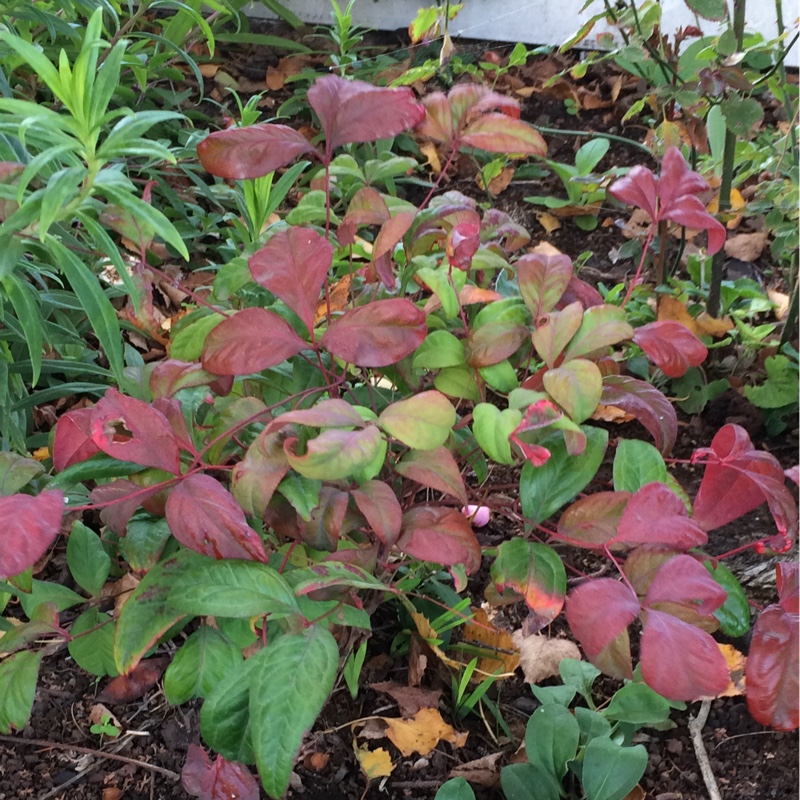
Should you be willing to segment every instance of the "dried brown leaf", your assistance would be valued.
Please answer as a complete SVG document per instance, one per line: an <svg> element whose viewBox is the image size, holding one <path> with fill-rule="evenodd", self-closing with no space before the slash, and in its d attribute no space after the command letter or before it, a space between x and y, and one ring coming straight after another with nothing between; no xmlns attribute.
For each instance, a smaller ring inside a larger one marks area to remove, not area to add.
<svg viewBox="0 0 800 800"><path fill-rule="evenodd" d="M521 631L516 631L513 636L514 640L520 650L520 663L526 683L536 684L548 678L558 675L560 662L565 658L581 659L580 651L575 643L565 639L549 638L543 635L535 635L523 638Z"/></svg>

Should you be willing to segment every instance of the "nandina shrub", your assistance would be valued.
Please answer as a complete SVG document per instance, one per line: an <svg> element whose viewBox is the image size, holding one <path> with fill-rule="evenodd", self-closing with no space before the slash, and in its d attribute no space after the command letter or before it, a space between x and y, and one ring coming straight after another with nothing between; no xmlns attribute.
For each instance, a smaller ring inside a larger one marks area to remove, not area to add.
<svg viewBox="0 0 800 800"><path fill-rule="evenodd" d="M326 173L325 227L279 223L270 228L229 305L199 307L176 326L170 359L126 371L125 394L112 388L93 406L71 410L58 421L53 444L55 475L37 496L20 491L41 475L41 465L19 457L8 457L0 511L11 523L0 539L0 590L18 596L30 620L0 639L1 674L19 689L3 697L0 728L22 727L29 715L41 652L28 647L43 638L66 640L75 662L97 675L119 676L105 689L108 699L130 699L158 680L167 663L152 650L192 622L192 631L165 672L165 692L172 703L202 697L201 730L205 743L221 755L213 764L194 750L183 775L186 788L203 797L218 791L254 792L245 764L255 763L267 794L282 797L304 734L317 717L337 678L341 629L370 629L370 610L389 596L413 609L403 576L447 568L459 593L486 556L461 506L492 503L466 474L485 482L488 462L520 465L520 505L528 530L496 548L486 595L490 603L525 602L528 632L541 629L562 613L567 574L552 541L590 548L607 557L620 577L584 581L566 598L567 620L591 660L612 676L632 677L628 627L637 618L642 622L641 671L654 689L675 700L721 693L729 677L710 631L742 632L750 626L747 604L734 576L700 551L709 532L767 501L780 531L757 547L785 553L797 530L797 507L773 456L754 450L743 430L727 425L696 458L707 466L694 505L668 473L663 457L674 444L678 424L671 403L648 382L625 374L626 347L632 341L667 375L678 375L705 359L706 349L694 336L662 322L631 329L622 309L603 304L597 292L575 277L568 257L548 252L519 253L529 240L525 231L497 211L480 212L468 198L449 192L412 211L367 184L354 194L341 221L331 214L329 175L335 149L416 128L452 155L461 147L539 154L545 146L512 101L471 85L416 103L410 91L380 89L328 75L308 91L325 140L318 148L288 126L267 124L213 134L199 148L203 165L224 178L250 181L306 155L321 162ZM792 638L797 588L795 567L783 565L779 604L758 622L753 707L759 719L784 729L796 724ZM641 420L656 444L620 441L614 458L614 490L572 500L592 481L608 447L608 433L590 423L602 404ZM30 573L63 528L68 537L67 560L76 582L93 600L67 631L58 613L86 601L79 593L52 593ZM113 617L98 602L113 563L129 572L136 587ZM90 510L101 514L103 538L75 517ZM767 667L776 629L788 631L776 653L777 673ZM556 526L544 524L566 506Z"/></svg>

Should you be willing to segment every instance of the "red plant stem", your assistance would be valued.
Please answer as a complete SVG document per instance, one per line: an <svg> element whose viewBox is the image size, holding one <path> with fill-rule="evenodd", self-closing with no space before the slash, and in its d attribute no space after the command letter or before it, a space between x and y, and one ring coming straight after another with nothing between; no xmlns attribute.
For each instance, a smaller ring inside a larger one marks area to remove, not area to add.
<svg viewBox="0 0 800 800"><path fill-rule="evenodd" d="M298 543L295 539L290 545L286 552L278 570L279 573L282 573L290 559Z"/></svg>
<svg viewBox="0 0 800 800"><path fill-rule="evenodd" d="M628 301L641 275L648 253L656 228L656 224L654 221L651 226L644 244L641 258L635 274L623 301L621 305L624 308Z"/></svg>
<svg viewBox="0 0 800 800"><path fill-rule="evenodd" d="M759 540L741 546L719 555L712 557L716 560L722 560L754 548L763 540Z"/></svg>
<svg viewBox="0 0 800 800"><path fill-rule="evenodd" d="M606 555L612 562L623 579L623 580L634 596L637 597L637 594L635 590L627 576L624 572L621 566L611 553L607 545L604 545L604 551Z"/></svg>

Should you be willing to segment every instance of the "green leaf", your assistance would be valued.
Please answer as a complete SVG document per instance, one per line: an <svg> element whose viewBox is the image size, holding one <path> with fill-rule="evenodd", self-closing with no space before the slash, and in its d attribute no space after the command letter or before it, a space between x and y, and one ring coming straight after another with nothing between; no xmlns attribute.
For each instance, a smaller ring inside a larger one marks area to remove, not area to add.
<svg viewBox="0 0 800 800"><path fill-rule="evenodd" d="M180 705L196 697L207 698L223 678L243 661L241 651L217 630L207 625L203 625L189 637L177 653L164 674L164 691L168 701L174 705Z"/></svg>
<svg viewBox="0 0 800 800"><path fill-rule="evenodd" d="M559 800L563 793L560 782L551 774L531 764L513 764L502 768L501 774L501 786L506 800Z"/></svg>
<svg viewBox="0 0 800 800"><path fill-rule="evenodd" d="M76 520L72 526L67 546L67 563L73 577L79 585L94 597L98 597L110 573L111 560L104 548L99 536L81 522Z"/></svg>
<svg viewBox="0 0 800 800"><path fill-rule="evenodd" d="M575 159L575 166L579 175L587 175L591 173L608 151L610 143L608 139L602 138L598 138L589 141L580 148L576 154Z"/></svg>
<svg viewBox="0 0 800 800"><path fill-rule="evenodd" d="M464 343L448 331L443 330L431 331L414 353L412 364L414 369L439 369L464 365L466 361Z"/></svg>
<svg viewBox="0 0 800 800"><path fill-rule="evenodd" d="M24 650L0 661L0 733L10 734L13 729L20 730L25 726L30 716L35 695L39 667L43 651L36 652Z"/></svg>
<svg viewBox="0 0 800 800"><path fill-rule="evenodd" d="M65 586L47 581L33 580L30 593L19 593L18 598L23 610L30 620L34 614L36 608L43 603L55 603L59 612L65 611L67 609L85 602L85 598Z"/></svg>
<svg viewBox="0 0 800 800"><path fill-rule="evenodd" d="M506 394L519 387L520 382L516 372L510 361L506 359L490 366L479 368L479 373L482 380L491 388L501 394Z"/></svg>
<svg viewBox="0 0 800 800"><path fill-rule="evenodd" d="M645 441L634 439L622 439L618 443L614 458L613 469L613 479L615 491L626 491L634 493L647 484L653 482L667 483L668 477L667 469L663 458L657 448Z"/></svg>
<svg viewBox="0 0 800 800"><path fill-rule="evenodd" d="M251 764L255 762L250 730L250 691L253 672L263 659L267 650L261 650L253 656L239 664L217 683L203 704L200 714L201 733L206 743L214 750L228 760Z"/></svg>
<svg viewBox="0 0 800 800"><path fill-rule="evenodd" d="M587 800L622 800L637 784L644 773L647 763L647 752L644 746L623 747L608 738L596 738L589 742L584 752L582 775L582 784Z"/></svg>
<svg viewBox="0 0 800 800"><path fill-rule="evenodd" d="M475 800L475 794L466 779L460 777L448 780L440 787L435 796L434 800Z"/></svg>
<svg viewBox="0 0 800 800"><path fill-rule="evenodd" d="M637 725L651 725L663 722L669 718L670 706L664 698L644 683L629 683L615 693L609 705L602 712L605 717L612 720L631 723Z"/></svg>
<svg viewBox="0 0 800 800"><path fill-rule="evenodd" d="M315 721L333 687L338 668L339 656L336 641L331 633L323 627L316 626L307 629L298 635L284 635L269 644L252 675L252 689L250 695L250 710L252 737L256 761L265 792L277 800L284 795L288 787L294 761L306 732Z"/></svg>
<svg viewBox="0 0 800 800"><path fill-rule="evenodd" d="M601 713L579 706L574 711L581 733L579 747L585 747L593 738L606 737L610 737L612 732L612 725Z"/></svg>
<svg viewBox="0 0 800 800"><path fill-rule="evenodd" d="M123 674L128 673L157 640L174 625L183 619L184 614L167 604L167 599L174 575L189 560L188 551L182 551L157 565L147 573L124 605L118 619L114 645L114 657L117 670Z"/></svg>
<svg viewBox="0 0 800 800"><path fill-rule="evenodd" d="M552 686L540 686L532 684L530 686L532 692L538 701L543 705L554 703L568 708L576 694L575 687L562 685Z"/></svg>
<svg viewBox="0 0 800 800"><path fill-rule="evenodd" d="M339 429L326 429L316 437L308 441L305 454L299 456L286 449L286 457L292 468L304 477L319 480L338 480L352 476L371 466L380 451L384 440L376 425L368 425L360 430L347 431Z"/></svg>
<svg viewBox="0 0 800 800"><path fill-rule="evenodd" d="M296 473L290 472L281 480L277 490L291 505L306 523L311 520L311 513L320 503L321 481L305 477Z"/></svg>
<svg viewBox="0 0 800 800"><path fill-rule="evenodd" d="M695 13L699 16L712 21L721 21L725 19L727 15L727 6L725 0L686 0L686 5Z"/></svg>
<svg viewBox="0 0 800 800"><path fill-rule="evenodd" d="M580 423L587 419L597 408L602 394L602 376L596 364L584 359L575 359L544 373L543 384L545 389L574 422Z"/></svg>
<svg viewBox="0 0 800 800"><path fill-rule="evenodd" d="M733 93L720 103L720 107L725 118L727 128L738 137L742 139L751 139L753 134L753 127L763 119L764 112L760 103L753 98L743 97L737 93Z"/></svg>
<svg viewBox="0 0 800 800"><path fill-rule="evenodd" d="M477 401L481 399L478 385L475 379L474 370L466 366L444 368L434 377L434 385L437 390L450 397Z"/></svg>
<svg viewBox="0 0 800 800"><path fill-rule="evenodd" d="M86 481L102 480L119 477L126 477L147 470L146 466L118 460L103 454L97 454L91 458L69 467L50 480L47 488L60 488L77 485Z"/></svg>
<svg viewBox="0 0 800 800"><path fill-rule="evenodd" d="M170 357L178 360L192 362L200 361L206 337L211 331L225 319L223 315L212 313L195 317L178 331L171 340Z"/></svg>
<svg viewBox="0 0 800 800"><path fill-rule="evenodd" d="M0 455L0 497L6 497L14 494L36 477L44 472L44 468L39 462L8 451L2 451Z"/></svg>
<svg viewBox="0 0 800 800"><path fill-rule="evenodd" d="M435 269L428 267L420 267L415 274L436 296L440 302L446 319L453 319L459 314L460 306L456 292L448 276L448 272L442 268Z"/></svg>
<svg viewBox="0 0 800 800"><path fill-rule="evenodd" d="M382 429L409 447L418 450L431 450L445 444L456 421L456 412L449 400L442 394L436 391L426 391L412 397L391 404L380 414L378 422Z"/></svg>
<svg viewBox="0 0 800 800"><path fill-rule="evenodd" d="M514 464L514 457L511 451L511 442L507 439L522 420L522 412L511 408L500 409L492 403L478 403L472 411L472 432L484 453L499 464Z"/></svg>
<svg viewBox="0 0 800 800"><path fill-rule="evenodd" d="M578 748L580 729L576 719L566 707L553 703L542 706L532 714L527 724L525 740L525 750L530 764L553 776L560 782L568 770L568 762L575 758Z"/></svg>
<svg viewBox="0 0 800 800"><path fill-rule="evenodd" d="M40 378L42 360L44 320L34 292L30 286L13 273L2 279L2 283L19 322L25 334L25 338L31 362L33 375L31 385L35 386Z"/></svg>
<svg viewBox="0 0 800 800"><path fill-rule="evenodd" d="M127 527L126 535L119 540L119 548L121 553L133 570L137 572L146 572L153 568L157 563L171 535L166 519L149 516L137 515L130 520Z"/></svg>
<svg viewBox="0 0 800 800"><path fill-rule="evenodd" d="M204 615L238 618L247 618L270 615L274 618L285 617L299 612L293 591L283 576L270 566L258 562L229 559L219 560L194 555L185 559L182 568L171 573L168 600L170 606L193 616Z"/></svg>
<svg viewBox="0 0 800 800"><path fill-rule="evenodd" d="M751 618L750 605L741 585L735 576L726 566L719 562L714 566L710 559L704 564L714 579L727 593L727 598L724 604L714 612L714 616L719 620L721 631L726 635L732 637L740 637L749 631Z"/></svg>
<svg viewBox="0 0 800 800"><path fill-rule="evenodd" d="M564 658L559 665L559 673L564 684L574 687L588 702L591 698L593 684L596 679L602 673L599 669L589 662L570 658Z"/></svg>
<svg viewBox="0 0 800 800"><path fill-rule="evenodd" d="M608 432L599 428L580 426L587 438L586 447L581 455L568 456L562 434L556 434L543 440L542 444L552 453L545 465L535 467L528 461L523 466L520 478L520 497L524 516L535 524L544 521L577 495L592 480L602 461L608 442Z"/></svg>
<svg viewBox="0 0 800 800"><path fill-rule="evenodd" d="M775 355L765 359L764 365L767 373L767 379L761 386L754 386L746 385L744 391L748 400L758 407L766 409L774 409L797 404L798 400L798 368L784 355Z"/></svg>
<svg viewBox="0 0 800 800"><path fill-rule="evenodd" d="M600 305L589 308L584 312L581 324L577 332L566 349L564 356L565 361L576 358L589 356L595 353L601 353L610 347L624 340L633 338L634 333L633 328L627 322L625 310L617 306L605 305Z"/></svg>
<svg viewBox="0 0 800 800"><path fill-rule="evenodd" d="M90 608L79 616L74 622L70 631L72 638L67 644L70 655L81 668L94 675L115 677L119 674L115 664L113 651L115 627L112 617L96 608Z"/></svg>

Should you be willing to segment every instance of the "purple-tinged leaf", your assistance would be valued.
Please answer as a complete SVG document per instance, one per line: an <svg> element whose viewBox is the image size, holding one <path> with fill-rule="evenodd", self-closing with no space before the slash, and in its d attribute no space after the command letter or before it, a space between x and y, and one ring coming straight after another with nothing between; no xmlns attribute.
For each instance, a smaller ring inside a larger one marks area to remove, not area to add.
<svg viewBox="0 0 800 800"><path fill-rule="evenodd" d="M620 521L616 543L630 547L645 544L663 545L680 550L688 550L694 547L702 547L707 541L707 535L697 522L689 518L686 508L678 496L665 483L653 482L644 486L633 495Z"/></svg>
<svg viewBox="0 0 800 800"><path fill-rule="evenodd" d="M238 504L248 514L258 519L262 519L265 511L276 489L290 468L283 449L284 434L278 432L274 433L264 430L248 448L244 458L234 466L231 478L231 491Z"/></svg>
<svg viewBox="0 0 800 800"><path fill-rule="evenodd" d="M427 321L424 313L405 298L394 298L374 302L348 311L342 316L333 321L321 340L321 345L334 355L352 364L365 367L382 367L397 363L417 349L427 334Z"/></svg>
<svg viewBox="0 0 800 800"><path fill-rule="evenodd" d="M456 412L450 401L441 392L430 390L392 403L381 413L378 422L379 426L391 436L411 448L419 450L432 450L444 444L451 435L453 426L456 422Z"/></svg>
<svg viewBox="0 0 800 800"><path fill-rule="evenodd" d="M624 309L616 306L606 305L590 307L584 313L580 328L566 349L564 356L565 360L601 354L610 347L622 341L633 338L634 330L628 323Z"/></svg>
<svg viewBox="0 0 800 800"><path fill-rule="evenodd" d="M595 287L573 275L559 301L556 305L556 310L561 310L570 304L576 302L580 303L583 309L586 309L603 304L603 298Z"/></svg>
<svg viewBox="0 0 800 800"><path fill-rule="evenodd" d="M379 192L371 186L364 186L358 190L349 203L347 211L337 230L337 240L340 246L348 246L355 243L355 234L359 226L366 225L384 225L391 217L387 204Z"/></svg>
<svg viewBox="0 0 800 800"><path fill-rule="evenodd" d="M321 401L311 408L285 412L271 421L266 428L267 433L277 432L288 425L298 424L310 427L321 428L337 427L341 428L350 427L361 428L365 426L365 422L353 406L341 399L328 399Z"/></svg>
<svg viewBox="0 0 800 800"><path fill-rule="evenodd" d="M705 472L694 503L694 521L707 531L715 529L744 515L767 501L781 536L786 538L789 547L796 536L798 525L797 501L785 485L785 476L777 459L769 453L754 449L746 431L738 425L726 424L715 435L710 448L696 449L692 461L705 460Z"/></svg>
<svg viewBox="0 0 800 800"><path fill-rule="evenodd" d="M500 595L510 590L524 599L531 613L526 624L528 633L533 633L550 624L561 612L566 594L566 574L562 560L551 547L516 537L500 544L490 572L492 581Z"/></svg>
<svg viewBox="0 0 800 800"><path fill-rule="evenodd" d="M417 211L400 211L384 223L373 244L372 258L374 267L378 277L388 289L394 289L395 279L392 267L392 254L395 248L402 240L411 227L417 215Z"/></svg>
<svg viewBox="0 0 800 800"><path fill-rule="evenodd" d="M185 417L182 410L182 405L180 401L172 397L167 397L161 396L153 400L152 407L164 415L170 425L179 447L192 453L196 453L196 449L188 429Z"/></svg>
<svg viewBox="0 0 800 800"><path fill-rule="evenodd" d="M149 501L154 501L163 490L160 486L146 488L129 480L119 479L90 490L90 496L92 503L96 505L110 503L100 509L101 520L115 533L120 536L126 536L128 522L138 508L143 507L147 510L156 510L149 506Z"/></svg>
<svg viewBox="0 0 800 800"><path fill-rule="evenodd" d="M336 551L338 542L345 520L349 499L348 494L331 486L322 486L319 498L319 504L311 511L309 520L298 521L300 529L300 539L306 544L315 549L332 553Z"/></svg>
<svg viewBox="0 0 800 800"><path fill-rule="evenodd" d="M215 132L206 137L197 147L198 156L202 165L209 172L225 179L254 179L268 174L294 161L298 156L308 153L318 153L308 140L300 133L285 125L275 124L261 124Z"/></svg>
<svg viewBox="0 0 800 800"><path fill-rule="evenodd" d="M159 657L139 661L131 671L114 677L97 696L97 701L103 703L129 703L146 695L158 682L169 663L169 659L165 657Z"/></svg>
<svg viewBox="0 0 800 800"><path fill-rule="evenodd" d="M554 309L567 287L573 275L573 267L571 259L564 254L548 255L534 253L521 256L516 263L520 293L534 320L538 321L542 316Z"/></svg>
<svg viewBox="0 0 800 800"><path fill-rule="evenodd" d="M457 509L443 507L417 506L404 514L401 536L397 543L397 548L415 558L448 566L463 564L468 574L475 572L480 567L481 557L481 548L470 523Z"/></svg>
<svg viewBox="0 0 800 800"><path fill-rule="evenodd" d="M72 410L63 415L57 422L53 446L53 464L56 471L61 472L72 465L86 460L101 451L92 438L91 424L93 408L81 408Z"/></svg>
<svg viewBox="0 0 800 800"><path fill-rule="evenodd" d="M471 332L466 342L466 355L468 364L476 368L492 366L505 360L515 353L528 338L529 334L527 327L513 322L503 321L494 321L485 324Z"/></svg>
<svg viewBox="0 0 800 800"><path fill-rule="evenodd" d="M15 576L34 565L46 552L60 531L64 505L64 497L62 492L57 490L47 490L36 496L17 494L0 498L0 520L2 520L2 532L0 532L0 581Z"/></svg>
<svg viewBox="0 0 800 800"><path fill-rule="evenodd" d="M509 434L509 440L519 448L525 458L535 467L542 466L550 457L550 450L536 443L527 440L531 434L535 434L545 428L552 425L563 418L563 413L549 400L543 399L529 405L522 422Z"/></svg>
<svg viewBox="0 0 800 800"><path fill-rule="evenodd" d="M461 146L473 147L492 152L499 153L533 155L543 157L547 155L547 145L539 132L529 124L501 113L488 113L480 116L468 124L460 137Z"/></svg>
<svg viewBox="0 0 800 800"><path fill-rule="evenodd" d="M642 209L650 216L651 220L656 220L658 212L657 185L653 172L648 168L642 165L636 165L623 177L612 184L608 190L609 194L622 202Z"/></svg>
<svg viewBox="0 0 800 800"><path fill-rule="evenodd" d="M725 659L713 638L706 632L667 613L646 609L640 648L640 663L643 680L653 689L667 699L677 701L692 701L707 697L713 697L723 692L728 686L730 678Z"/></svg>
<svg viewBox="0 0 800 800"><path fill-rule="evenodd" d="M469 270L474 256L480 244L480 224L466 222L455 225L448 234L446 248L448 263L453 266L465 271Z"/></svg>
<svg viewBox="0 0 800 800"><path fill-rule="evenodd" d="M583 308L579 302L575 302L568 305L561 311L554 311L542 318L532 335L532 342L537 352L546 363L549 368L553 368L556 361L580 327L583 316Z"/></svg>
<svg viewBox="0 0 800 800"><path fill-rule="evenodd" d="M374 480L363 483L358 489L351 490L351 494L359 510L376 536L385 547L392 547L399 537L402 523L402 509L394 491L384 482Z"/></svg>
<svg viewBox="0 0 800 800"><path fill-rule="evenodd" d="M199 745L190 744L187 751L187 758L181 773L182 784L187 793L203 800L259 800L260 790L257 781L247 766L238 762L226 760L223 756L217 756L212 766L205 752Z"/></svg>
<svg viewBox="0 0 800 800"><path fill-rule="evenodd" d="M447 96L441 92L433 92L422 98L422 103L426 111L426 116L416 128L416 132L423 137L444 143L451 143L455 130L453 116L450 102Z"/></svg>
<svg viewBox="0 0 800 800"><path fill-rule="evenodd" d="M308 347L307 343L299 337L289 323L272 311L256 307L240 310L216 326L205 339L202 358L203 367L216 375L245 375L258 372L277 365Z"/></svg>
<svg viewBox="0 0 800 800"><path fill-rule="evenodd" d="M283 301L303 322L310 332L313 328L315 316L320 297L320 293L332 264L333 250L328 240L311 228L293 227L272 236L265 246L252 255L248 262L253 279Z"/></svg>
<svg viewBox="0 0 800 800"><path fill-rule="evenodd" d="M726 228L708 212L702 202L695 196L689 195L680 198L672 207L662 213L663 218L688 228L704 230L708 233L708 243L707 252L710 256L721 250L725 243L727 236Z"/></svg>
<svg viewBox="0 0 800 800"><path fill-rule="evenodd" d="M143 401L123 395L112 387L93 408L91 421L92 437L98 448L108 455L120 460L157 468L176 475L180 474L180 459L178 443L169 421L162 413Z"/></svg>
<svg viewBox="0 0 800 800"><path fill-rule="evenodd" d="M644 545L636 548L627 556L624 566L624 572L640 599L645 597L656 575L664 564L681 553L669 548L652 545Z"/></svg>
<svg viewBox="0 0 800 800"><path fill-rule="evenodd" d="M796 562L779 562L776 566L776 580L780 606L788 613L795 614L800 614L800 565Z"/></svg>
<svg viewBox="0 0 800 800"><path fill-rule="evenodd" d="M166 517L170 530L177 540L192 550L215 559L241 559L267 562L268 558L261 541L256 532L247 525L245 514L233 497L218 481L208 475L196 474L187 477L172 490L166 504Z"/></svg>
<svg viewBox="0 0 800 800"><path fill-rule="evenodd" d="M755 625L746 666L747 706L754 719L761 724L782 731L792 731L800 726L799 687L800 663L797 655L800 651L799 622L797 613L790 613L779 605L770 605L760 615Z"/></svg>
<svg viewBox="0 0 800 800"><path fill-rule="evenodd" d="M578 640L592 663L597 663L598 658L602 658L603 670L616 677L632 677L627 631L628 627L639 614L640 606L638 599L625 584L610 578L585 581L569 594L566 604L566 617L571 630Z"/></svg>
<svg viewBox="0 0 800 800"><path fill-rule="evenodd" d="M603 391L603 380L599 368L593 362L583 359L574 359L557 368L546 371L543 376L543 384L546 391L564 410L574 422L580 423L589 418L596 409Z"/></svg>
<svg viewBox="0 0 800 800"><path fill-rule="evenodd" d="M631 496L630 492L600 492L580 499L565 510L558 522L558 538L576 546L602 550L606 545L611 549L620 549L613 546L619 524Z"/></svg>
<svg viewBox="0 0 800 800"><path fill-rule="evenodd" d="M668 377L675 378L683 376L689 368L698 366L704 362L708 353L706 346L685 326L675 320L664 320L651 323L635 329L633 340L645 353Z"/></svg>
<svg viewBox="0 0 800 800"><path fill-rule="evenodd" d="M334 75L329 75L318 79L309 89L307 95L309 103L319 118L326 140L326 155L329 161L331 151L343 144L369 142L392 137L415 126L425 118L425 108L416 101L412 91L407 88L381 88L362 81L350 80Z"/></svg>
<svg viewBox="0 0 800 800"><path fill-rule="evenodd" d="M323 480L337 480L349 477L370 466L378 455L383 441L380 431L375 425L368 425L362 429L351 431L336 429L325 430L318 436L308 441L305 454L296 455L297 437L290 437L284 443L284 451L291 467L305 477Z"/></svg>
<svg viewBox="0 0 800 800"><path fill-rule="evenodd" d="M157 364L150 374L149 387L154 398L164 397L169 398L182 389L191 388L213 384L220 376L205 371L200 363L168 359Z"/></svg>
<svg viewBox="0 0 800 800"><path fill-rule="evenodd" d="M457 463L451 452L446 447L442 446L431 450L410 450L395 466L396 471L401 475L426 487L455 497L463 503L467 504L467 492Z"/></svg>
<svg viewBox="0 0 800 800"><path fill-rule="evenodd" d="M670 146L665 153L662 162L660 176L658 180L657 192L661 206L662 215L669 210L685 196L690 196L709 191L709 184L701 175L690 168L680 150L674 146Z"/></svg>
<svg viewBox="0 0 800 800"><path fill-rule="evenodd" d="M617 407L635 417L651 434L659 451L665 456L671 451L677 438L677 416L674 408L667 398L657 389L647 382L625 376L610 375L603 378L603 392L600 403Z"/></svg>

